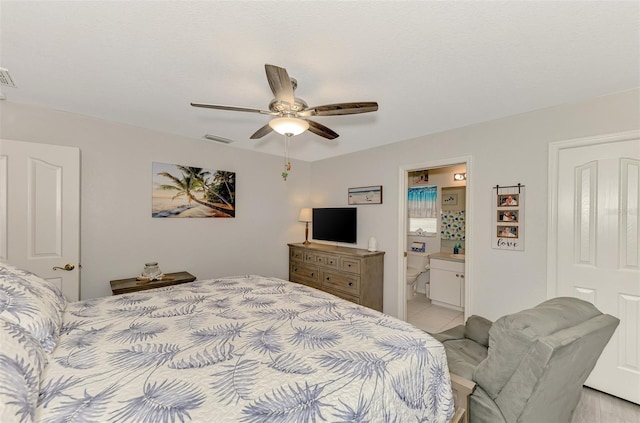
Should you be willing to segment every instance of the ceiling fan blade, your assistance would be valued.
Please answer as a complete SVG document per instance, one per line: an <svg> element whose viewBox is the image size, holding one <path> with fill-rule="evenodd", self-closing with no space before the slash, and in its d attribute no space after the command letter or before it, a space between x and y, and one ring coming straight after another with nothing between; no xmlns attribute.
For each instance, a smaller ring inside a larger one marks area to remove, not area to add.
<svg viewBox="0 0 640 423"><path fill-rule="evenodd" d="M266 124L255 132L255 133L251 135L250 139L258 139L268 134L274 130L268 125L270 124Z"/></svg>
<svg viewBox="0 0 640 423"><path fill-rule="evenodd" d="M309 131L315 134L328 139L334 139L340 136L338 134L329 128L321 124L311 120L305 119L309 124Z"/></svg>
<svg viewBox="0 0 640 423"><path fill-rule="evenodd" d="M266 75L271 89L276 99L277 100L288 103L289 105L293 106L295 102L294 95L294 90L289 76L286 69L273 65L265 64Z"/></svg>
<svg viewBox="0 0 640 423"><path fill-rule="evenodd" d="M195 107L215 109L221 110L234 111L247 112L272 115L277 115L277 113L272 112L258 109L241 107L221 105L204 104L196 103L190 103L191 106Z"/></svg>
<svg viewBox="0 0 640 423"><path fill-rule="evenodd" d="M342 115L357 114L378 111L378 106L377 102L351 102L349 103L341 103L310 107L298 113L299 116L327 116Z"/></svg>

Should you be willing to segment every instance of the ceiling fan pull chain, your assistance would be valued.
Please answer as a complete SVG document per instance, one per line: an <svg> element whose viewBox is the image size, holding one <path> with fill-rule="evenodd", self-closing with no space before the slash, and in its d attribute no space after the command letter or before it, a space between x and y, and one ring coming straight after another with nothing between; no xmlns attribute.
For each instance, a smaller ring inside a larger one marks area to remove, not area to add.
<svg viewBox="0 0 640 423"><path fill-rule="evenodd" d="M291 169L291 164L289 160L289 136L285 134L285 144L284 165L284 170L281 175L282 176L284 181L286 181L288 176Z"/></svg>

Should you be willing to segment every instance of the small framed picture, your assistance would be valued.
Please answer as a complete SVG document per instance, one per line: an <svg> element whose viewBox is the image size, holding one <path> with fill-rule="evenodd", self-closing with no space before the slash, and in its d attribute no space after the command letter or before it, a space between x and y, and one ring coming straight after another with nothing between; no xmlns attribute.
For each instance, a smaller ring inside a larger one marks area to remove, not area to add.
<svg viewBox="0 0 640 423"><path fill-rule="evenodd" d="M498 198L497 206L500 207L517 207L519 203L519 194L500 194L496 197Z"/></svg>
<svg viewBox="0 0 640 423"><path fill-rule="evenodd" d="M500 222L518 222L518 214L519 214L518 210L498 210L497 213L497 221Z"/></svg>
<svg viewBox="0 0 640 423"><path fill-rule="evenodd" d="M368 186L366 187L348 188L348 205L371 204L382 204L382 186Z"/></svg>
<svg viewBox="0 0 640 423"><path fill-rule="evenodd" d="M445 194L442 194L443 198L442 199L442 204L445 205L457 205L458 203L458 194L456 193L449 193Z"/></svg>
<svg viewBox="0 0 640 423"><path fill-rule="evenodd" d="M427 170L423 170L421 171L416 171L411 173L411 174L413 178L413 184L418 184L427 183L428 181L428 172Z"/></svg>
<svg viewBox="0 0 640 423"><path fill-rule="evenodd" d="M497 237L500 238L518 238L518 226L497 226Z"/></svg>

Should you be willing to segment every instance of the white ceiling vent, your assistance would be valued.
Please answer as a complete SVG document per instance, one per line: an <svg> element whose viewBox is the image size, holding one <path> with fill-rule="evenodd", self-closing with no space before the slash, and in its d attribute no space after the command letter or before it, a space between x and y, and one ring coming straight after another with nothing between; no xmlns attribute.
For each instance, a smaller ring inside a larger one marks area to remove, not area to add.
<svg viewBox="0 0 640 423"><path fill-rule="evenodd" d="M13 80L10 75L8 70L4 68L0 68L0 85L5 86L12 87L16 87L16 86Z"/></svg>
<svg viewBox="0 0 640 423"><path fill-rule="evenodd" d="M213 141L222 143L229 144L234 142L233 140L218 136L210 134L207 134L203 136L205 139Z"/></svg>

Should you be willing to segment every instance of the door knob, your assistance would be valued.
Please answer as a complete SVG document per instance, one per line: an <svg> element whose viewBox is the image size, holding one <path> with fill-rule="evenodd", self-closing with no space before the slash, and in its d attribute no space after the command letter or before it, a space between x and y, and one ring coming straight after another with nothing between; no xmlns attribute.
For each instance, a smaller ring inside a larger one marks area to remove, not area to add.
<svg viewBox="0 0 640 423"><path fill-rule="evenodd" d="M75 266L72 264L68 263L63 267L59 267L57 266L53 267L53 271L54 270L60 269L59 270L71 271L75 269Z"/></svg>

